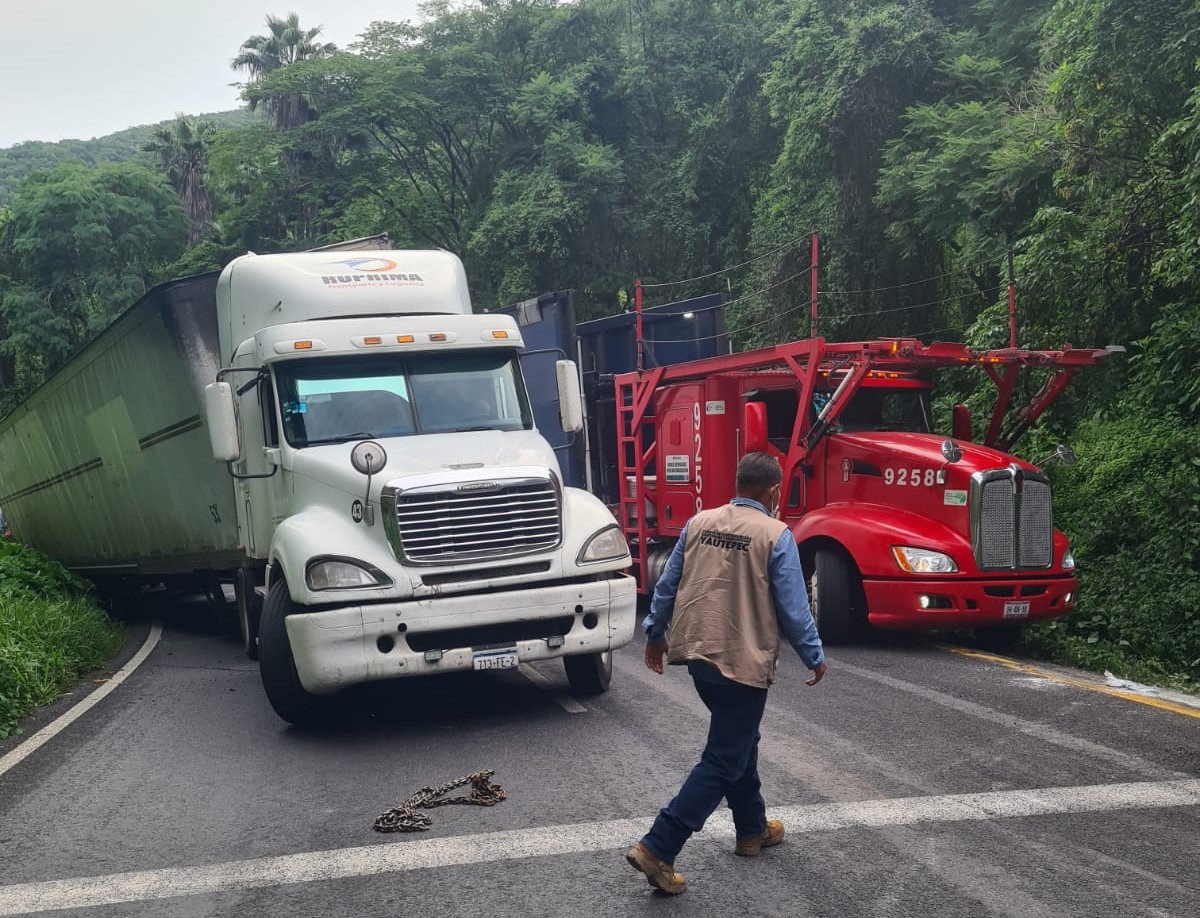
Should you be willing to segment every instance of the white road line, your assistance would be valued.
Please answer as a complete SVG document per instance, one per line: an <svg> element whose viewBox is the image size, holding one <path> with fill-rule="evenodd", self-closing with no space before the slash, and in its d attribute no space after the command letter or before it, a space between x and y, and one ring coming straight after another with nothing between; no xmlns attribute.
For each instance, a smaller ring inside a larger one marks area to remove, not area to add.
<svg viewBox="0 0 1200 918"><path fill-rule="evenodd" d="M161 624L155 623L141 648L124 666L107 681L53 721L0 758L0 776L52 739L120 686L145 660L160 640L162 632Z"/></svg>
<svg viewBox="0 0 1200 918"><path fill-rule="evenodd" d="M632 843L648 829L653 816L641 818L543 827L445 838L426 838L193 867L172 868L13 885L0 887L0 916L108 905L446 867L618 849ZM1115 784L901 798L772 808L771 816L784 819L790 834L857 828L876 828L921 824L1200 805L1200 778L1177 781ZM727 813L718 812L701 835L706 839L729 840L735 833Z"/></svg>
<svg viewBox="0 0 1200 918"><path fill-rule="evenodd" d="M573 714L587 713L587 708L573 699L557 685L529 664L519 664L518 671L527 679L549 694L557 704L567 712Z"/></svg>
<svg viewBox="0 0 1200 918"><path fill-rule="evenodd" d="M953 710L1011 729L1053 745L1113 763L1145 776L1167 779L1187 777L1187 773L1162 767L1139 756L1063 732L1045 723L1027 720L1016 714L1008 713L934 689L912 683L860 666L838 660L836 667L851 674L930 701Z"/></svg>

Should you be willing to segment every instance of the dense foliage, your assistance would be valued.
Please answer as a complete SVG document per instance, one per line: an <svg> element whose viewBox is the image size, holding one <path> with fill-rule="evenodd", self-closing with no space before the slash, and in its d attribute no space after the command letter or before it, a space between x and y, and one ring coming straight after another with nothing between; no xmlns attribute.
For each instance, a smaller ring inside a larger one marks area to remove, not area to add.
<svg viewBox="0 0 1200 918"><path fill-rule="evenodd" d="M0 739L14 732L18 719L36 707L52 702L84 672L101 665L119 648L124 634L88 596L89 587L56 563L29 548L10 541L0 540Z"/></svg>
<svg viewBox="0 0 1200 918"><path fill-rule="evenodd" d="M141 159L151 160L140 152L143 146L149 142L154 132L172 122L133 127L108 135L88 140L73 139L56 142L29 141L0 149L0 208L11 202L20 184L33 173L47 171L64 162L75 161L91 166ZM209 121L222 128L239 128L258 122L261 118L246 111L239 110L202 116L202 120Z"/></svg>
<svg viewBox="0 0 1200 918"><path fill-rule="evenodd" d="M1130 356L1081 375L1038 432L1018 447L1037 459L1058 439L1072 439L1083 462L1060 477L1058 522L1076 541L1084 579L1083 606L1071 622L1038 639L1113 648L1114 660L1154 659L1173 672L1200 679L1195 476L1200 388L1200 220L1194 203L1200 190L1200 0L525 0L464 5L434 2L420 24L376 22L351 50L336 51L296 20L268 17L267 30L234 49L247 103L270 114L269 121L203 136L185 161L164 137L158 159L184 204L202 186L212 217L189 206L192 244L175 250L175 219L160 211L162 248L122 256L123 279L89 280L97 265L80 267L65 302L52 276L27 272L14 243L35 251L39 227L27 218L35 195L80 173L44 173L29 178L0 220L0 279L9 385L26 385L91 331L102 299L172 273L217 267L237 252L292 249L385 231L399 247L441 246L464 257L478 306L492 307L547 289L575 287L585 318L626 308L635 276L657 283L705 277L654 290L660 299L723 289L732 295L728 319L740 346L768 343L808 333L808 231L822 234L819 333L835 338L905 334L999 347L1008 341L1004 267L1013 252L1018 283L1020 344L1125 344ZM34 352L21 323L47 309L69 329L51 352ZM954 399L984 405L991 383L956 376L949 381ZM201 183L186 193L178 179L185 165Z"/></svg>

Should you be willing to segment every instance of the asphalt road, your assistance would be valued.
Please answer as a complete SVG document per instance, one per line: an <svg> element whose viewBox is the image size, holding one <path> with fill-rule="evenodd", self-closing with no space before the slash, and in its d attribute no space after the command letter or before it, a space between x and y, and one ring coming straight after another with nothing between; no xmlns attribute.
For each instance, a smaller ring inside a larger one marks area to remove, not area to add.
<svg viewBox="0 0 1200 918"><path fill-rule="evenodd" d="M621 856L675 790L702 746L707 714L682 670L658 676L643 668L640 642L617 653L612 690L600 698L574 702L559 665L539 664L537 670L405 681L352 694L336 727L298 731L276 718L262 693L256 668L230 639L198 629L177 609L167 609L160 643L123 684L57 736L0 775L0 916L59 909L90 918L106 916L690 915L887 916L1198 916L1200 906L1200 720L906 638L829 651L830 673L819 687L807 688L799 660L785 652L764 720L760 767L769 804L789 825L785 843L755 859L733 858L731 829L723 813L687 847L676 865L688 878L688 892L674 899L654 892ZM434 810L431 830L410 836L373 833L374 817L413 792L481 769L492 769L509 798L494 808L456 806Z"/></svg>

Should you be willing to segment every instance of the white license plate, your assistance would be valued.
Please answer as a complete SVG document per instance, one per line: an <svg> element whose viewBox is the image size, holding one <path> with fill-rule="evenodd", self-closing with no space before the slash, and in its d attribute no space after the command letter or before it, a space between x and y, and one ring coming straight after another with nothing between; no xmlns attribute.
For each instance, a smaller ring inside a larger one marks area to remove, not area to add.
<svg viewBox="0 0 1200 918"><path fill-rule="evenodd" d="M1021 619L1028 618L1029 614L1030 604L1028 601L1008 601L1004 603L1003 612L1004 619Z"/></svg>
<svg viewBox="0 0 1200 918"><path fill-rule="evenodd" d="M517 668L519 664L518 654L515 648L474 652L473 657L473 670L496 670Z"/></svg>

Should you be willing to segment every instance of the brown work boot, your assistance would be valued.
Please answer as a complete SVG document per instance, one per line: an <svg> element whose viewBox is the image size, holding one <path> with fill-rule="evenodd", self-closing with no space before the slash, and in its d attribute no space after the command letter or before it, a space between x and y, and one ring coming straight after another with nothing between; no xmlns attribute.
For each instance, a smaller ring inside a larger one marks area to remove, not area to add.
<svg viewBox="0 0 1200 918"><path fill-rule="evenodd" d="M747 838L739 838L736 843L735 850L736 855L750 857L760 855L762 848L771 847L782 843L784 835L784 827L782 821L777 819L768 819L766 828L760 835Z"/></svg>
<svg viewBox="0 0 1200 918"><path fill-rule="evenodd" d="M632 867L645 875L650 884L665 893L673 895L683 893L686 889L686 882L683 875L674 871L673 865L662 861L640 842L627 851L626 859Z"/></svg>

